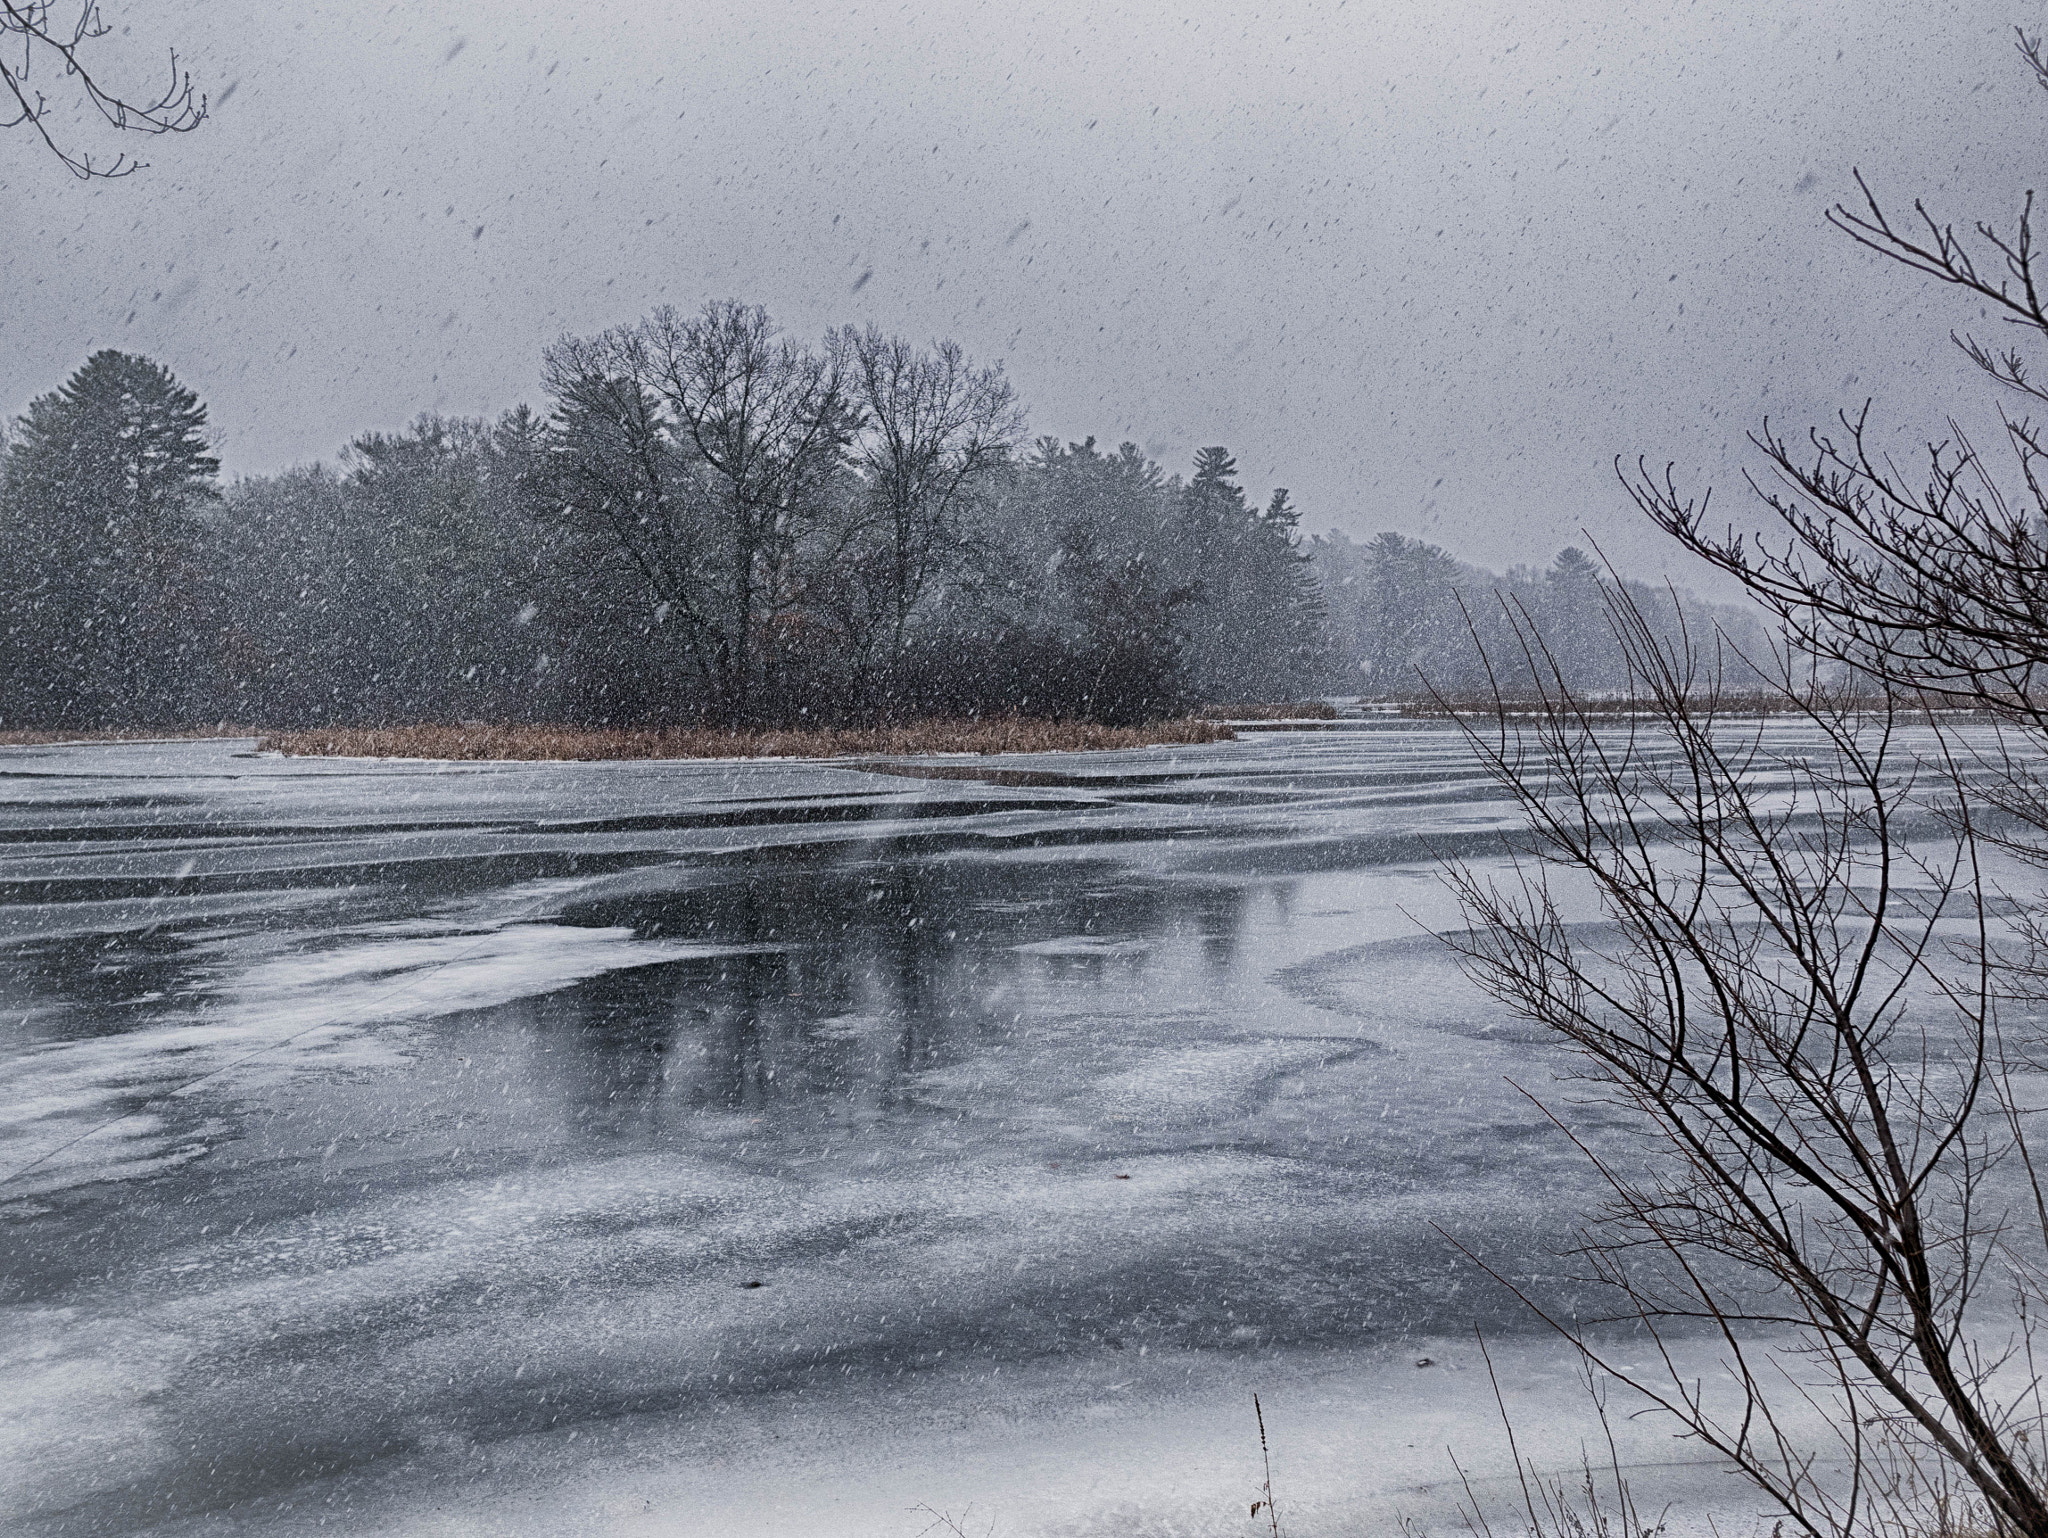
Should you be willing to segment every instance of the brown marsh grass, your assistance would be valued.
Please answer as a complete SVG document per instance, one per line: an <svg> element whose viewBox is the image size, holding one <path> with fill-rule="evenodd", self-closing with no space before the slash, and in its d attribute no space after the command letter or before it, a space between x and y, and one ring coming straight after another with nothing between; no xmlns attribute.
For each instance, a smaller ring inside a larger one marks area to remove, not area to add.
<svg viewBox="0 0 2048 1538"><path fill-rule="evenodd" d="M391 728L338 728L266 733L259 739L258 749L302 756L504 761L879 756L1068 752L1231 741L1233 732L1214 721L1189 718L1130 728L1008 717L982 720L941 720L871 728L729 730L709 727L638 729L506 724L460 725L425 724Z"/></svg>
<svg viewBox="0 0 2048 1538"><path fill-rule="evenodd" d="M1486 718L1504 714L1510 718L1537 718L1555 706L1535 697L1459 695L1394 700L1400 717L1417 719ZM1788 716L1802 717L1810 707L1795 696L1723 693L1713 696L1713 714L1724 719ZM1573 696L1570 707L1573 714L1597 720L1653 717L1658 707L1648 698L1586 698ZM1894 701L1890 712L1895 719L1922 722L1936 717L1943 721L1990 720L1990 714L1967 707L1913 706ZM1863 701L1843 695L1836 702L1853 709L1866 707L1874 714L1885 711L1885 701L1874 695Z"/></svg>
<svg viewBox="0 0 2048 1538"><path fill-rule="evenodd" d="M1203 705L1197 713L1201 719L1226 721L1321 720L1337 719L1339 713L1336 707L1323 700L1271 702Z"/></svg>

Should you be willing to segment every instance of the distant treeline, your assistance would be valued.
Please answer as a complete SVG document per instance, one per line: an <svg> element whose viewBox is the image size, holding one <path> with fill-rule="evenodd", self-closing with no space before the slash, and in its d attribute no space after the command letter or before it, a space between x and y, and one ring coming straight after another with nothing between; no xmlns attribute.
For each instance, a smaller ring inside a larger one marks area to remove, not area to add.
<svg viewBox="0 0 2048 1538"><path fill-rule="evenodd" d="M1327 605L1328 646L1352 684L1344 691L1382 698L1412 698L1429 691L1467 700L1498 685L1511 696L1533 693L1532 670L1561 674L1574 690L1593 696L1628 690L1630 679L1608 615L1613 577L1584 551L1567 546L1547 568L1515 567L1504 576L1465 564L1435 545L1389 531L1361 544L1336 531L1309 541L1308 552ZM1624 579L1622 589L1655 631L1672 643L1687 635L1709 665L1720 667L1723 686L1740 693L1755 688L1778 666L1773 638L1756 609L1707 603L1668 586Z"/></svg>
<svg viewBox="0 0 2048 1538"><path fill-rule="evenodd" d="M1302 542L1288 492L1248 499L1226 449L1204 448L1184 481L1137 450L1024 438L1023 415L1000 369L974 367L951 343L920 349L872 331L839 330L814 349L781 337L760 309L722 303L555 345L545 356L548 413L518 407L492 422L424 416L402 432L357 437L337 461L220 485L201 403L157 362L101 351L12 425L0 469L0 725L98 727L235 721L282 727L478 720L631 726L845 724L1012 714L1130 723L1177 714L1194 704L1338 693L1413 694L1418 666L1456 687L1470 682L1478 652L1459 603L1504 589L1543 621L1588 687L1605 679L1599 572L1569 551L1548 574L1491 578L1401 535Z"/></svg>

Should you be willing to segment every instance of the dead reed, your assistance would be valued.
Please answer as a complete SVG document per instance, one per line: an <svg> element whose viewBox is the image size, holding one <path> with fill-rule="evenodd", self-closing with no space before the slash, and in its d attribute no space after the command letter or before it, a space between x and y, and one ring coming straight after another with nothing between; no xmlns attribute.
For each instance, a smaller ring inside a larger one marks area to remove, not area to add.
<svg viewBox="0 0 2048 1538"><path fill-rule="evenodd" d="M1201 719L1227 721L1267 721L1276 720L1337 719L1339 713L1336 707L1323 700L1291 701L1203 705L1197 713Z"/></svg>
<svg viewBox="0 0 2048 1538"><path fill-rule="evenodd" d="M442 760L592 761L627 759L822 758L883 755L976 754L1066 752L1231 741L1234 733L1215 721L1189 718L1129 727L1005 717L979 720L940 720L871 728L729 730L709 727L629 729L503 724L459 725L423 724L392 728L337 728L267 733L259 739L258 749L298 756L437 759Z"/></svg>
<svg viewBox="0 0 2048 1538"><path fill-rule="evenodd" d="M1537 697L1448 695L1437 697L1408 698L1380 703L1383 709L1390 704L1401 717L1421 719L1482 718L1539 718L1553 707ZM1714 696L1714 714L1725 719L1805 715L1811 706L1799 696L1727 693ZM1571 712L1596 720L1653 717L1658 711L1653 698L1590 698L1572 696ZM1915 721L1989 719L1988 713L1961 707L1909 707L1893 701L1889 712L1894 719ZM1873 715L1886 712L1886 701L1874 696L1863 702L1844 697L1833 702L1851 709L1867 708Z"/></svg>

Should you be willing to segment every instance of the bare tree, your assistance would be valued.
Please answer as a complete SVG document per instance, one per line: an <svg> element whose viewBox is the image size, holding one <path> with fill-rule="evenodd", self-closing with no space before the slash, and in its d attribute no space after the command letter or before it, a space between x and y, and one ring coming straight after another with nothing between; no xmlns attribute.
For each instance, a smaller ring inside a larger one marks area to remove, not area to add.
<svg viewBox="0 0 2048 1538"><path fill-rule="evenodd" d="M565 337L546 350L543 377L555 403L546 452L540 456L533 491L536 504L564 519L592 561L618 559L647 586L656 616L683 633L684 650L707 697L717 697L712 673L717 617L711 599L712 519L707 497L657 396L642 381L641 351L630 329L618 329L587 338Z"/></svg>
<svg viewBox="0 0 2048 1538"><path fill-rule="evenodd" d="M963 543L963 519L994 473L1008 461L1024 431L1024 413L999 365L976 368L950 339L923 351L901 338L847 326L834 333L829 344L863 426L852 447L864 516L863 536L836 573L834 607L854 649L856 670L864 679L901 658L916 614Z"/></svg>
<svg viewBox="0 0 2048 1538"><path fill-rule="evenodd" d="M651 584L660 604L690 631L692 650L719 715L733 724L755 720L773 663L778 626L800 608L817 573L829 569L851 534L841 506L846 445L860 422L840 383L836 362L778 335L764 310L734 302L715 302L693 316L665 307L637 324L583 339L566 338L547 351L544 373L564 432L553 475L559 505L602 526Z"/></svg>
<svg viewBox="0 0 2048 1538"><path fill-rule="evenodd" d="M51 128L53 107L34 80L40 68L64 81L67 93L118 130L150 135L188 132L207 117L206 97L196 94L188 73L180 70L175 50L171 53L168 78L161 94L153 99L130 99L103 86L87 57L89 46L112 31L94 0L60 8L55 0L0 0L0 83L11 102L11 115L0 119L0 128L29 128L66 168L81 179L118 178L144 168L144 163L118 153L110 163L96 163L90 152L68 147Z"/></svg>

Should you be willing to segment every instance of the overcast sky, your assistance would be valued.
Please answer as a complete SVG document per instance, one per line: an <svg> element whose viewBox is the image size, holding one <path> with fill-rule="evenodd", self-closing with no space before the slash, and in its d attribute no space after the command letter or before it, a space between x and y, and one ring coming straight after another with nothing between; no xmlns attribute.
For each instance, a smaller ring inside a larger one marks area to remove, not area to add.
<svg viewBox="0 0 2048 1538"><path fill-rule="evenodd" d="M1631 570L1672 564L1614 485L1613 456L1643 453L1699 470L1736 511L1743 435L1764 411L1797 422L1872 393L1904 448L1975 389L1946 353L1946 334L1976 310L1853 247L1821 222L1858 165L1904 210L1916 194L1960 218L2009 214L2048 146L2048 103L2014 64L2011 25L2039 26L2048 7L1866 1L1740 5L1359 0L1269 4L578 4L459 0L423 5L104 0L108 19L132 30L108 61L145 77L175 40L215 107L197 134L142 146L152 168L117 184L79 185L18 131L0 137L0 406L10 416L101 346L149 353L202 393L230 474L330 456L356 432L400 426L417 412L490 413L539 394L538 355L550 339L721 296L760 302L793 334L865 321L1004 361L1042 433L1135 442L1177 471L1206 443L1229 445L1251 490L1290 486L1309 529L1416 532L1485 565L1540 560L1587 529Z"/></svg>

